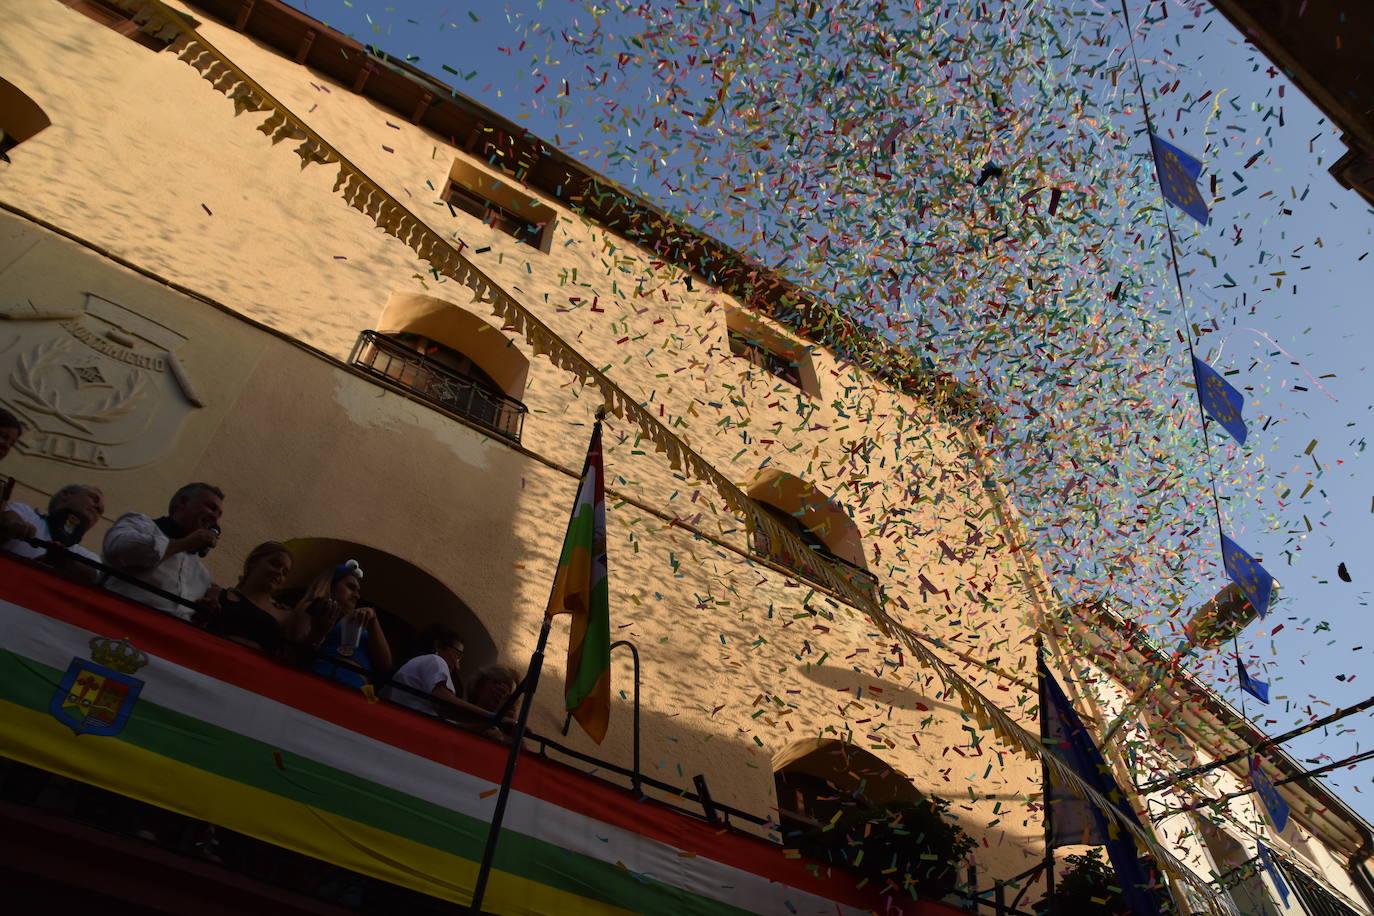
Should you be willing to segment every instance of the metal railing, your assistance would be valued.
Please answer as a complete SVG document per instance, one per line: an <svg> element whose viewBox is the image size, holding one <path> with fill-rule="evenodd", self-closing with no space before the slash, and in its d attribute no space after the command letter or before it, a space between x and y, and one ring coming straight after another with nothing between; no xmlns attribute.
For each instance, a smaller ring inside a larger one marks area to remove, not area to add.
<svg viewBox="0 0 1374 916"><path fill-rule="evenodd" d="M1297 866L1284 855L1274 853L1272 857L1289 888L1300 900L1304 909L1312 916L1360 916L1359 911L1352 907L1316 879Z"/></svg>
<svg viewBox="0 0 1374 916"><path fill-rule="evenodd" d="M575 769L585 775L634 792L642 800L646 787L695 806L685 807L658 799L653 801L687 816L732 829L741 829L735 822L767 828L774 827L775 821L713 800L703 774L693 778L694 791L646 776L640 769L637 739L633 767L626 767L575 750L544 736L527 731L524 739L538 747L531 754L552 761L551 753L591 766L591 770ZM435 708L435 720L456 729L481 734L493 727L505 733L514 722L496 718L496 714L464 702L453 704L384 676L387 672L374 672L345 659L315 650L299 660L301 664L293 666L329 680L341 669L360 675L372 684L383 701L382 689L401 692L425 700ZM100 580L118 579L171 603L190 610L196 622L188 621L167 610L147 604L143 605L149 612L159 614L175 625L200 628L205 614L204 607L90 558L69 551L60 544L36 539L24 539L32 546L44 548L81 566L95 570ZM57 574L36 561L13 557L15 561L41 570L47 574ZM324 662L329 666L330 674L311 671L314 662ZM427 715L406 705L393 704L395 709L422 716ZM255 651L221 636L225 643L239 651ZM621 777L631 782L629 787L619 786L618 780L610 777ZM120 593L121 599L137 601L126 593ZM367 699L359 695L358 703L367 703ZM638 702L633 711L638 719Z"/></svg>
<svg viewBox="0 0 1374 916"><path fill-rule="evenodd" d="M429 404L449 413L473 422L514 442L519 442L527 409L521 402L493 391L478 382L432 360L388 336L372 330L364 330L359 336L348 360L353 367L405 390Z"/></svg>
<svg viewBox="0 0 1374 916"><path fill-rule="evenodd" d="M752 531L752 545L754 553L772 560L826 587L833 587L823 571L827 566L832 574L844 578L857 589L875 601L879 599L879 581L874 574L828 551L806 544L798 539L805 547L804 556L795 556L780 539L777 545L761 525L756 525Z"/></svg>

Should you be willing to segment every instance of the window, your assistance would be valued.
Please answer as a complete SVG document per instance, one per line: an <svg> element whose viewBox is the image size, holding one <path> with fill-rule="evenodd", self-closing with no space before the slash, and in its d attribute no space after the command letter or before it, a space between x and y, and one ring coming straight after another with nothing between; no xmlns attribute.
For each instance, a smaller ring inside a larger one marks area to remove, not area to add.
<svg viewBox="0 0 1374 916"><path fill-rule="evenodd" d="M121 9L109 0L59 0L65 5L143 46L156 51L162 50L169 46L175 36L171 29L165 30L166 38L160 37L143 32L131 13ZM182 13L193 27L197 27L199 22Z"/></svg>
<svg viewBox="0 0 1374 916"><path fill-rule="evenodd" d="M369 330L361 333L350 360L355 367L407 390L429 404L478 424L512 441L519 442L526 408L518 401L505 395L488 374L462 353L418 334L403 332L384 334Z"/></svg>
<svg viewBox="0 0 1374 916"><path fill-rule="evenodd" d="M35 101L8 81L0 78L0 162L10 163L8 153L17 146L50 125L50 120Z"/></svg>
<svg viewBox="0 0 1374 916"><path fill-rule="evenodd" d="M745 490L762 514L797 537L808 550L806 555L794 556L789 542L776 542L760 526L752 530L752 545L754 552L821 584L827 582L822 567L827 567L865 593L875 593L879 585L877 578L867 569L862 539L857 527L844 509L811 484L793 475L774 469L767 469L760 472Z"/></svg>
<svg viewBox="0 0 1374 916"><path fill-rule="evenodd" d="M767 372L804 391L800 370L800 363L790 356L774 352L758 342L747 337L744 333L731 329L728 333L730 351L734 355L745 359L757 368Z"/></svg>
<svg viewBox="0 0 1374 916"><path fill-rule="evenodd" d="M795 535L811 550L829 559L837 559L817 533L807 527L794 515L768 503L755 500L761 510L784 528ZM794 567L799 564L788 555L786 546L770 544L765 534L758 530L755 534L755 547L758 552L769 556L790 567Z"/></svg>
<svg viewBox="0 0 1374 916"><path fill-rule="evenodd" d="M474 217L525 244L543 251L547 250L556 215L553 210L528 194L459 159L451 168L443 194L443 202L455 211L461 211Z"/></svg>
<svg viewBox="0 0 1374 916"><path fill-rule="evenodd" d="M540 241L541 231L540 227L506 210L500 206L484 199L454 181L450 181L444 200L455 208L470 214L521 242L537 248L541 247Z"/></svg>
<svg viewBox="0 0 1374 916"><path fill-rule="evenodd" d="M792 338L756 314L727 306L725 318L728 348L732 355L748 361L750 365L796 388L799 394L815 397L820 393L820 385L811 357L811 347ZM800 397L797 402L799 412L810 407Z"/></svg>

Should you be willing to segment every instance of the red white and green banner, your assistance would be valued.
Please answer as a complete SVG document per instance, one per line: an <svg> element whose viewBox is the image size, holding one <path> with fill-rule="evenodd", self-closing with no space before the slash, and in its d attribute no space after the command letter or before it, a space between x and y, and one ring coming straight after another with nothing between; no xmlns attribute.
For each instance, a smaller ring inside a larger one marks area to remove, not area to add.
<svg viewBox="0 0 1374 916"><path fill-rule="evenodd" d="M604 738L609 724L610 694L610 625L602 441L602 422L596 420L553 585L546 615L571 614L565 693L566 707L587 733L599 744Z"/></svg>
<svg viewBox="0 0 1374 916"><path fill-rule="evenodd" d="M27 564L0 555L0 754L236 831L367 875L458 903L469 902L507 747L293 668L102 591L58 578ZM786 916L899 912L870 888L856 889L852 878L787 854L766 840L723 830L557 763L527 755L518 769L484 910L498 914L759 913Z"/></svg>

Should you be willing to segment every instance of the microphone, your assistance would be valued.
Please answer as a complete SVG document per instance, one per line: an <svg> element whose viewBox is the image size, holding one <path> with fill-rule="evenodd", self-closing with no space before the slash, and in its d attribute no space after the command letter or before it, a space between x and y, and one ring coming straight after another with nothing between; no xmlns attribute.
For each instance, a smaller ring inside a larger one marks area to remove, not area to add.
<svg viewBox="0 0 1374 916"><path fill-rule="evenodd" d="M207 556L211 548L211 545L206 545L196 552L198 556L203 558ZM221 528L217 525L212 525L207 529L217 535L221 534Z"/></svg>
<svg viewBox="0 0 1374 916"><path fill-rule="evenodd" d="M79 514L69 508L61 508L47 516L47 525L50 540L68 549L78 543L87 530L86 522Z"/></svg>

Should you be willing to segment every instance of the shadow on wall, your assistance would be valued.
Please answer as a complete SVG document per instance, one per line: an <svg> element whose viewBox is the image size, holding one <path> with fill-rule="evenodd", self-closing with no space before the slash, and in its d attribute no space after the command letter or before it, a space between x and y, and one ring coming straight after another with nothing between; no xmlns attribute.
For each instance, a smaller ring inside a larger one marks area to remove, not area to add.
<svg viewBox="0 0 1374 916"><path fill-rule="evenodd" d="M938 709L959 715L964 714L961 707L932 698L927 695L887 680L880 679L845 668L812 665L803 672L808 679L821 686L837 690L862 690L862 699L879 702L898 708L921 711Z"/></svg>

